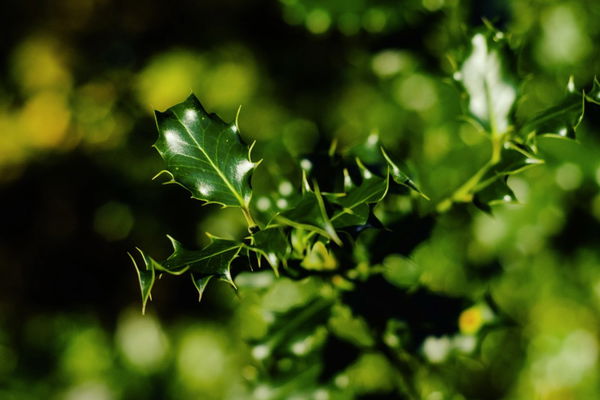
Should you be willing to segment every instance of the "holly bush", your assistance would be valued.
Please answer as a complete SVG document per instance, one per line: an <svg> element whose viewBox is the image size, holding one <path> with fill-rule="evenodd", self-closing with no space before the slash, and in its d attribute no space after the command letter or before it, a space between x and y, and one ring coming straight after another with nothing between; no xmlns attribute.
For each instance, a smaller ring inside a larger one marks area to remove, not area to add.
<svg viewBox="0 0 600 400"><path fill-rule="evenodd" d="M240 136L239 111L234 122L228 123L215 114L209 114L195 95L155 115L159 136L154 146L167 166L155 178L184 187L196 201L239 210L248 230L224 239L206 231L210 243L198 250L191 250L169 235L173 253L160 263L138 248L141 265L130 255L138 275L144 312L157 279L166 274L190 276L200 298L213 277L226 282L239 294L237 317L239 331L249 347L248 397L269 399L349 399L381 393L391 398L452 398L456 393L472 398L499 398L510 394L519 369L502 370L501 386L494 382L496 370L511 362L501 356L504 349L524 340L525 330L499 300L495 283L502 279L503 269L495 264L494 255L472 260L463 253L477 250L465 249L469 233L454 233L461 238L435 240L448 217L456 219L453 231L469 225L471 220L520 203L509 179L546 162L538 144L543 137L574 141L588 104L600 104L600 84L595 77L588 90L577 89L573 76L565 84L563 96L556 104L530 115L518 115L519 104L526 100L516 65L520 42L486 21L452 61L455 69L448 82L459 94L463 112L454 117L468 123L488 149L468 149L488 158L471 176L444 196L429 197L384 146L375 130L362 142L341 149L336 141L284 161L272 152L266 152L263 159L253 161L252 148ZM575 347L592 339L589 333L578 330ZM467 377L473 373L486 376L474 386ZM481 211L465 213L465 205L472 205ZM265 181L254 190L253 177ZM455 363L454 371L444 367ZM427 181L427 170L420 175Z"/></svg>
<svg viewBox="0 0 600 400"><path fill-rule="evenodd" d="M5 1L0 21L0 191L3 212L0 235L0 400L334 399L596 399L600 390L600 234L600 146L599 133L600 7L594 0L384 0L128 1L103 0L35 2Z"/></svg>

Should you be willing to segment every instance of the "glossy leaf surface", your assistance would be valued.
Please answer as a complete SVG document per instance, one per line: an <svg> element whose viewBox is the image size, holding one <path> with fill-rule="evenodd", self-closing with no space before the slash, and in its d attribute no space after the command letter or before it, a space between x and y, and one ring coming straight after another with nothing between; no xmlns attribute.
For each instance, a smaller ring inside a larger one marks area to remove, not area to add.
<svg viewBox="0 0 600 400"><path fill-rule="evenodd" d="M331 198L331 202L343 208L332 215L331 220L336 229L351 226L357 226L366 224L370 211L369 205L381 201L388 191L389 180L387 176L383 178L374 175L367 169L359 163L362 174L362 183L358 186L348 184L349 190L344 196ZM348 175L346 179L351 179Z"/></svg>
<svg viewBox="0 0 600 400"><path fill-rule="evenodd" d="M172 237L168 236L173 246L173 252L164 262L159 263L141 251L146 267L145 271L139 269L132 256L132 260L137 271L142 294L143 310L150 296L150 292L155 280L155 270L173 275L180 275L190 271L194 285L198 291L200 300L205 287L214 276L225 281L235 288L230 271L231 262L237 257L242 247L242 243L210 236L212 242L201 250L192 251L184 249L180 243Z"/></svg>
<svg viewBox="0 0 600 400"><path fill-rule="evenodd" d="M154 145L166 163L166 171L173 178L169 183L178 183L191 192L192 197L203 201L247 208L251 197L250 177L257 164L250 161L249 148L241 141L236 124L227 124L214 114L208 114L195 96L191 95L187 100L170 108L164 112L155 112L159 134L159 138Z"/></svg>

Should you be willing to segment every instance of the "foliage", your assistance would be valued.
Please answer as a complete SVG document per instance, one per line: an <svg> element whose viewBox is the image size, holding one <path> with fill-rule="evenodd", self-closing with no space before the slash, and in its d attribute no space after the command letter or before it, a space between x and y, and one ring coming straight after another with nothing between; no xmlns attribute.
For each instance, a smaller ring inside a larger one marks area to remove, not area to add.
<svg viewBox="0 0 600 400"><path fill-rule="evenodd" d="M26 0L3 3L0 90L0 194L4 211L0 231L0 399L94 399L98 400L403 398L444 399L595 399L600 391L600 151L599 84L593 79L600 69L600 3L593 0L410 0L332 1L298 0L167 2L71 1L35 2ZM197 94L204 108L228 122L215 124L211 135L234 127L242 141L232 158L250 170L246 181L216 162L242 203L185 134L179 138L220 188L232 194L227 208L202 195L188 157L165 160L150 154L156 128L155 108L178 131L182 128L168 109L191 94ZM138 277L145 297L145 315L139 313ZM167 171L181 162L188 178ZM498 163L492 162L494 147L501 147ZM586 89L583 119L581 87ZM373 176L364 180L361 164ZM139 271L131 270L129 251ZM157 188L157 183L183 181Z"/></svg>
<svg viewBox="0 0 600 400"><path fill-rule="evenodd" d="M537 145L541 136L573 140L588 103L598 103L599 87L597 79L589 92L576 89L573 78L568 81L562 102L525 119L515 117L515 107L522 99L515 68L519 43L489 24L472 36L468 50L457 61L453 78L464 102L464 120L472 124L489 142L489 158L470 178L425 213L394 211L400 197L411 204L432 202L386 150L375 132L368 136L366 141L338 152L337 143L299 159L294 183L280 178L286 201L261 194L264 205L257 205L251 184L252 174L261 161L251 161L252 146L246 146L240 136L238 122L227 124L214 114L208 114L194 95L163 112L155 112L159 135L155 146L166 164L167 183L175 183L187 189L194 199L239 209L247 224L247 234L239 238L218 238L209 233L210 243L201 250L187 250L170 236L174 252L161 263L141 251L143 269L133 259L139 277L144 311L155 281L156 274L189 275L201 297L212 277L223 280L239 292L242 302L240 314L250 312L244 302L263 308L262 314L242 328L251 348L258 373L253 394L258 398L281 399L296 397L346 399L377 391L413 399L424 398L427 391L418 377L453 354L469 355L479 350L480 339L511 326L510 317L499 307L489 290L480 291L475 297L433 291L422 284L417 245L431 234L431 220L440 219L460 203L471 203L490 215L495 206L519 201L506 180L544 162ZM410 237L411 230L422 230L421 237ZM273 272L260 270L267 264ZM401 253L394 247L407 247Z"/></svg>

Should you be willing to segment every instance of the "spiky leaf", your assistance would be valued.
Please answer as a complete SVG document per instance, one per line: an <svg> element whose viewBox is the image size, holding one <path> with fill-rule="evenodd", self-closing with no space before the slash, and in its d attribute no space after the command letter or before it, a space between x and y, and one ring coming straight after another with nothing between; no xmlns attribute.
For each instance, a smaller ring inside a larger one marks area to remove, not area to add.
<svg viewBox="0 0 600 400"><path fill-rule="evenodd" d="M258 163L253 163L250 159L250 149L242 142L238 132L237 124L227 124L214 114L208 114L195 96L191 95L185 101L170 108L164 112L155 112L159 134L159 138L154 145L167 165L166 171L173 177L169 183L180 184L191 192L193 198L226 206L248 207L251 196L250 178L253 170Z"/></svg>
<svg viewBox="0 0 600 400"><path fill-rule="evenodd" d="M212 242L201 250L185 250L180 243L173 238L169 237L173 245L174 251L161 266L163 271L173 274L180 274L187 271L191 272L195 277L200 278L215 276L233 285L230 272L230 264L237 256L243 244L235 241L210 236Z"/></svg>
<svg viewBox="0 0 600 400"><path fill-rule="evenodd" d="M158 263L150 257L146 255L139 249L138 250L142 256L145 266L144 270L139 268L136 261L134 257L129 253L128 254L131 259L137 274L139 282L141 295L142 299L142 314L146 313L145 312L146 305L149 299L151 299L151 291L155 282L155 270Z"/></svg>
<svg viewBox="0 0 600 400"><path fill-rule="evenodd" d="M318 189L318 186L315 186L315 191L309 191L305 192L301 200L290 209L277 216L276 220L284 224L298 229L302 229L315 232L331 239L341 245L341 241L337 235L326 209L323 197Z"/></svg>
<svg viewBox="0 0 600 400"><path fill-rule="evenodd" d="M585 102L585 95L575 90L573 83L569 81L568 90L566 95L558 105L542 111L530 120L523 124L520 130L522 135L528 138L531 143L536 136L542 135L563 138L575 139L575 135L576 129L583 118Z"/></svg>
<svg viewBox="0 0 600 400"><path fill-rule="evenodd" d="M398 166L389 156L386 152L382 146L380 150L386 162L389 167L389 172L394 182L406 187L415 192L425 199L429 200L429 197L423 192L419 189L409 176L404 173Z"/></svg>
<svg viewBox="0 0 600 400"><path fill-rule="evenodd" d="M594 80L592 89L586 94L586 98L587 100L596 104L600 105L600 82L596 76Z"/></svg>
<svg viewBox="0 0 600 400"><path fill-rule="evenodd" d="M370 213L370 204L374 204L382 200L388 191L389 179L387 175L384 179L373 174L359 161L357 161L362 175L362 183L358 186L354 186L350 180L345 186L349 189L345 195L340 197L331 197L331 202L342 207L342 209L334 213L330 220L336 228L341 228L351 226L357 226L366 224ZM346 181L351 179L346 173Z"/></svg>
<svg viewBox="0 0 600 400"><path fill-rule="evenodd" d="M134 261L140 280L140 284L142 291L142 297L144 308L154 281L155 270L173 275L179 275L189 272L193 282L199 293L200 300L204 290L211 278L216 277L230 284L235 288L230 271L231 262L237 257L243 245L242 243L210 236L211 243L203 249L193 251L184 249L180 243L172 237L168 236L173 246L173 253L162 263L157 262L140 250L146 265L146 271L140 271Z"/></svg>
<svg viewBox="0 0 600 400"><path fill-rule="evenodd" d="M473 199L473 204L485 212L491 214L492 210L491 207L495 205L514 203L518 202L514 193L507 183L508 175L500 177L480 191L476 193Z"/></svg>
<svg viewBox="0 0 600 400"><path fill-rule="evenodd" d="M253 246L260 255L260 256L264 257L274 270L277 270L280 261L285 263L289 252L289 243L283 231L280 227L273 227L258 231L252 235L253 241Z"/></svg>

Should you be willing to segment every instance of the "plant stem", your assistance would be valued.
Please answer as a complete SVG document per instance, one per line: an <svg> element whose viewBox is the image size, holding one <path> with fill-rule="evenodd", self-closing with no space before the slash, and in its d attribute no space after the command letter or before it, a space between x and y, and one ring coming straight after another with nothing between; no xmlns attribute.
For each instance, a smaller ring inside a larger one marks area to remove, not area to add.
<svg viewBox="0 0 600 400"><path fill-rule="evenodd" d="M492 144L492 150L490 158L477 172L462 185L449 197L437 204L436 210L441 213L449 210L455 202L469 202L473 200L474 191L481 181L481 180L489 171L493 167L501 161L501 153L502 147L505 141L505 134L499 134L493 131L491 140Z"/></svg>
<svg viewBox="0 0 600 400"><path fill-rule="evenodd" d="M241 207L242 212L245 218L248 225L248 231L251 233L255 233L258 228L257 224L253 218L248 207Z"/></svg>

